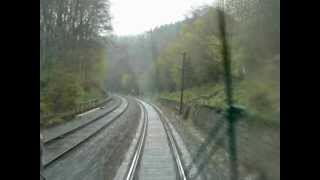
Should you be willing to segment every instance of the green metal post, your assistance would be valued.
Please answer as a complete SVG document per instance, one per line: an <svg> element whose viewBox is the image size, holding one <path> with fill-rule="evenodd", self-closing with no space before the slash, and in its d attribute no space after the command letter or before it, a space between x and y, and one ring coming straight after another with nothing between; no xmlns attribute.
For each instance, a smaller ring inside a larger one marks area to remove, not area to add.
<svg viewBox="0 0 320 180"><path fill-rule="evenodd" d="M230 169L230 179L233 180L238 180L238 167L237 160L236 141L235 120L236 122L235 112L234 105L233 107L232 85L231 67L231 63L228 50L226 36L225 22L224 13L222 9L219 9L218 14L219 12L219 25L221 34L222 46L223 63L225 75L225 90L227 98L226 100L227 102L228 108L227 112L228 126L227 134L229 138L228 143L229 147Z"/></svg>

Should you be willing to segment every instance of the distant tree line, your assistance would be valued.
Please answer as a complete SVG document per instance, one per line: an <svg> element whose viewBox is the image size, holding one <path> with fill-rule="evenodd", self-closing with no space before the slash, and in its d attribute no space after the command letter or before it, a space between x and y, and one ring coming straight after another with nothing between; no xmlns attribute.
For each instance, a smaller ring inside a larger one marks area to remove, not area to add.
<svg viewBox="0 0 320 180"><path fill-rule="evenodd" d="M157 69L156 61L155 60L170 43L177 38L181 28L182 22L172 24L164 25L153 29L140 35L134 36L123 36L119 37L115 36L111 38L112 43L110 43L108 47L109 61L108 79L107 81L109 90L128 93L133 91L137 92L144 93L153 93L158 90L157 85L156 74L152 72Z"/></svg>

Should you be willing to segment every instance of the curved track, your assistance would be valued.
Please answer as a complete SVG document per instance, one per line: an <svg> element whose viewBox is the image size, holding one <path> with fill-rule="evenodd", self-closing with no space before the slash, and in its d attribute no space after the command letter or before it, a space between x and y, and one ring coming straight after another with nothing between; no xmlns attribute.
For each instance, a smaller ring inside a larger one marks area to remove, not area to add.
<svg viewBox="0 0 320 180"><path fill-rule="evenodd" d="M52 135L49 134L47 138L44 140L44 144L47 145L54 142L55 141L62 138L67 135L73 133L78 130L85 127L90 124L93 123L98 120L109 114L119 107L121 104L121 99L118 97L114 97L113 100L117 102L112 106L104 111L101 112L96 116L92 118L89 118L81 119L81 121L77 120L73 120L73 122L70 122L69 126L71 127L69 128L64 125L63 125L65 129L60 130L60 132Z"/></svg>
<svg viewBox="0 0 320 180"><path fill-rule="evenodd" d="M136 139L134 139L131 146L135 146L129 150L127 154L127 158L129 162L123 162L122 166L118 170L117 176L114 179L123 179L128 180L139 179L173 179L186 180L187 178L185 174L184 167L182 162L177 144L170 127L167 123L167 119L163 115L161 111L156 107L138 99L137 100L142 110L141 120L142 126L137 130Z"/></svg>
<svg viewBox="0 0 320 180"><path fill-rule="evenodd" d="M102 116L82 125L64 133L63 137L59 136L61 138L54 138L46 143L45 142L46 155L44 158L44 169L46 169L57 161L60 160L70 152L78 148L87 141L95 136L104 129L106 128L120 116L125 112L128 106L128 101L121 97L120 98L122 102L117 106L116 106Z"/></svg>
<svg viewBox="0 0 320 180"><path fill-rule="evenodd" d="M187 178L185 172L185 168L182 162L179 151L177 143L173 135L173 133L169 125L168 124L166 117L164 116L162 112L158 107L153 104L151 104L153 107L157 112L160 116L160 120L161 119L164 126L166 130L167 137L168 137L171 149L176 163L179 174L179 179L182 180L186 180Z"/></svg>
<svg viewBox="0 0 320 180"><path fill-rule="evenodd" d="M141 120L143 120L143 124L141 132L139 137L138 142L136 146L134 155L129 166L127 174L125 179L128 180L133 180L140 160L141 160L142 152L145 142L145 138L147 133L148 121L148 115L145 108L140 101L139 103L141 110Z"/></svg>

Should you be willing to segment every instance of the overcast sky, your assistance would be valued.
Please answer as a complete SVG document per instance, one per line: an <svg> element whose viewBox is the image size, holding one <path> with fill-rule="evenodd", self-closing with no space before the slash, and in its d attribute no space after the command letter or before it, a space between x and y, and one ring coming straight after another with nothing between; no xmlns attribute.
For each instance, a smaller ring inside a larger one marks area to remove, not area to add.
<svg viewBox="0 0 320 180"><path fill-rule="evenodd" d="M133 35L141 33L160 25L171 23L184 19L184 17L189 11L190 13L191 8L206 4L211 4L216 0L110 0L111 4L111 13L113 17L113 21L112 22L114 30L114 34L119 35Z"/></svg>

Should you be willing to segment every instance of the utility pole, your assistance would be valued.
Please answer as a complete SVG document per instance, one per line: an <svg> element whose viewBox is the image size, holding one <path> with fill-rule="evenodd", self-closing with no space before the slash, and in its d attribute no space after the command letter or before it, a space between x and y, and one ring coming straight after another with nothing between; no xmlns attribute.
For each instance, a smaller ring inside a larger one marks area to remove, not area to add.
<svg viewBox="0 0 320 180"><path fill-rule="evenodd" d="M182 66L181 71L181 90L180 101L180 105L179 114L182 114L183 103L183 99L184 83L184 72L185 66L184 68L185 64L186 52L183 52Z"/></svg>

